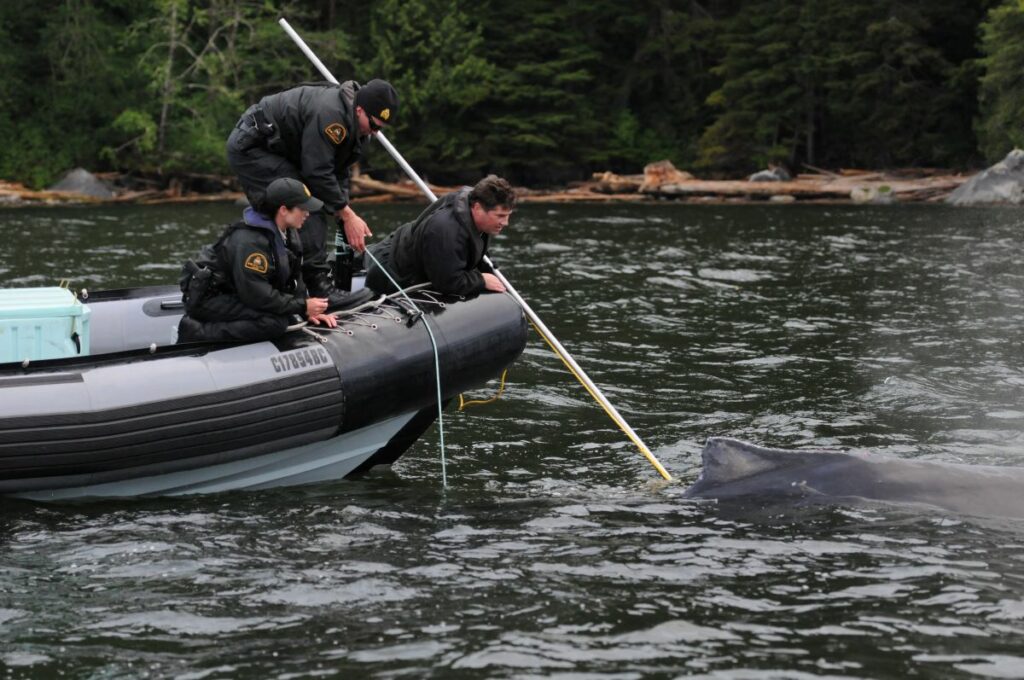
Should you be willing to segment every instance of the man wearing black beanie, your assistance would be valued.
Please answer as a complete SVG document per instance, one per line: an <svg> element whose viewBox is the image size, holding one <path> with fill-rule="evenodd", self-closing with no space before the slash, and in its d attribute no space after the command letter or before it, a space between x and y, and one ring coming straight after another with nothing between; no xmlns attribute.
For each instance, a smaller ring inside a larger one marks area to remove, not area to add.
<svg viewBox="0 0 1024 680"><path fill-rule="evenodd" d="M362 85L356 82L306 84L265 97L245 111L227 140L227 157L251 205L262 206L268 184L276 178L291 177L307 184L313 195L325 204L323 210L311 215L304 226L303 237L305 266L303 276L312 295L330 298L332 308L346 296L335 288L327 258L327 218L332 214L340 221L348 244L357 251L364 251L366 237L372 235L366 223L349 205L349 170L361 157L363 143L367 137L394 121L398 111L399 99L394 87L385 80L374 79Z"/></svg>

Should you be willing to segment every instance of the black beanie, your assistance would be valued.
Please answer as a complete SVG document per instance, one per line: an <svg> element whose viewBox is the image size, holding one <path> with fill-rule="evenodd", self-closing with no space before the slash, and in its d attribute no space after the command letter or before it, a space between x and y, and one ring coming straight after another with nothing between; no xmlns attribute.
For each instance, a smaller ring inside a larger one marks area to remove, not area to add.
<svg viewBox="0 0 1024 680"><path fill-rule="evenodd" d="M379 79L373 79L360 87L355 96L355 104L363 108L367 115L377 118L387 124L392 123L398 111L399 99L396 90L389 82Z"/></svg>

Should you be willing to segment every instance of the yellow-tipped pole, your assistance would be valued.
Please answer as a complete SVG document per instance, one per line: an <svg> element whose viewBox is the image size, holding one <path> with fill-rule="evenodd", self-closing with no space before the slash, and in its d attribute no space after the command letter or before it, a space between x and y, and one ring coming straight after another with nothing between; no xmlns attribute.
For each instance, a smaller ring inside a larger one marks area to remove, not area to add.
<svg viewBox="0 0 1024 680"><path fill-rule="evenodd" d="M509 294L521 307L536 330L570 371L619 427L639 449L644 456L666 481L671 481L672 477L654 456L636 433L588 376L501 272L494 267L490 259L485 255L484 260L490 266ZM437 200L436 196L380 130L373 134L389 153L431 202ZM285 19L281 18L278 22L286 32L320 72L327 81L338 84L337 80L304 41L292 28Z"/></svg>

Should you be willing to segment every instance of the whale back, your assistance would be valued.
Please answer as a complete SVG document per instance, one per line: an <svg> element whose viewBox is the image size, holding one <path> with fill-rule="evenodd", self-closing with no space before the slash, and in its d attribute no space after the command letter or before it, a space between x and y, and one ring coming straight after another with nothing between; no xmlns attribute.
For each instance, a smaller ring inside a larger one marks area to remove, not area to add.
<svg viewBox="0 0 1024 680"><path fill-rule="evenodd" d="M800 500L819 503L840 503L866 500L900 504L924 504L965 514L999 517L1024 518L1024 468L967 465L896 458L882 455L815 450L791 450L762 447L732 438L710 437L702 452L703 470L697 481L684 492L686 498L727 499L752 498L763 500Z"/></svg>

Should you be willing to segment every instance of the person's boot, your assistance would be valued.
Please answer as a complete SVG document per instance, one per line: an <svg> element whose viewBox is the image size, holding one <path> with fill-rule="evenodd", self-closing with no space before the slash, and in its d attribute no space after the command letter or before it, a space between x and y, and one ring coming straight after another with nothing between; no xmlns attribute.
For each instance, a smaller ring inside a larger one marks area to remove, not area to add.
<svg viewBox="0 0 1024 680"><path fill-rule="evenodd" d="M314 297L327 298L335 288L333 280L329 272L325 271L318 271L310 277L306 279L306 284L308 295Z"/></svg>
<svg viewBox="0 0 1024 680"><path fill-rule="evenodd" d="M336 287L329 273L321 272L307 285L310 297L328 298L328 312L350 309L370 301L376 297L374 293L364 288L354 292L343 290Z"/></svg>
<svg viewBox="0 0 1024 680"><path fill-rule="evenodd" d="M338 289L333 289L327 294L328 304L328 312L352 309L370 301L377 297L371 290L365 288L352 292L343 291Z"/></svg>

